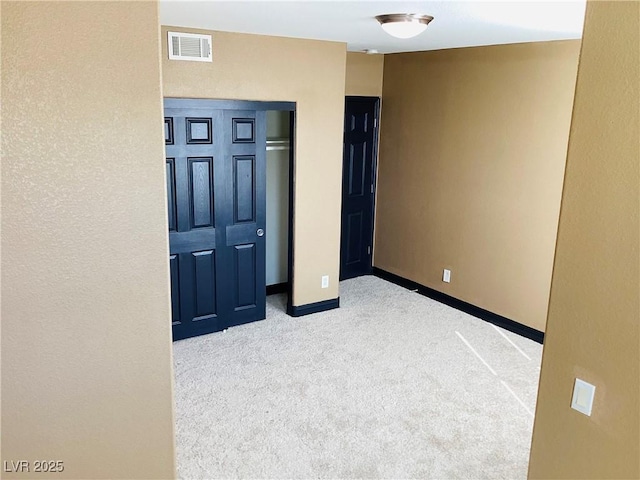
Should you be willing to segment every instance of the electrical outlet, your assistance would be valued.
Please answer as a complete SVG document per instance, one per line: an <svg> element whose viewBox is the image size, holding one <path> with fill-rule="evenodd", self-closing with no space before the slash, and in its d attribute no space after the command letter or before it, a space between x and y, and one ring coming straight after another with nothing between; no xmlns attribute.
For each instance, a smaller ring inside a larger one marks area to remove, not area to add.
<svg viewBox="0 0 640 480"><path fill-rule="evenodd" d="M329 276L327 275L323 276L322 275L321 286L323 288L328 288L329 286Z"/></svg>
<svg viewBox="0 0 640 480"><path fill-rule="evenodd" d="M444 269L443 272L443 282L448 283L450 283L451 279L451 271L448 269Z"/></svg>

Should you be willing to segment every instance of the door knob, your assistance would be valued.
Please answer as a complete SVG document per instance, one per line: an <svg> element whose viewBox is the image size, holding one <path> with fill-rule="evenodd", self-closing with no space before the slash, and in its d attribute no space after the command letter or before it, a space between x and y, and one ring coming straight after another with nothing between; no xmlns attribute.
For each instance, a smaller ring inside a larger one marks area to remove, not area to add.
<svg viewBox="0 0 640 480"><path fill-rule="evenodd" d="M264 234L264 230L261 228L257 229L257 233L256 231L258 237L262 237Z"/></svg>

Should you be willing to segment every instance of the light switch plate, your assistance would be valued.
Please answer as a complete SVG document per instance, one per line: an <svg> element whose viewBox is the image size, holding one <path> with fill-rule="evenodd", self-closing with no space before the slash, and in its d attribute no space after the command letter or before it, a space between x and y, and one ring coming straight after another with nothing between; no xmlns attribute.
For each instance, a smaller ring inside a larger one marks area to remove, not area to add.
<svg viewBox="0 0 640 480"><path fill-rule="evenodd" d="M571 407L587 416L591 415L595 392L595 386L577 378L575 380Z"/></svg>
<svg viewBox="0 0 640 480"><path fill-rule="evenodd" d="M329 276L327 275L323 276L322 275L321 283L321 287L324 288L328 288L329 286Z"/></svg>

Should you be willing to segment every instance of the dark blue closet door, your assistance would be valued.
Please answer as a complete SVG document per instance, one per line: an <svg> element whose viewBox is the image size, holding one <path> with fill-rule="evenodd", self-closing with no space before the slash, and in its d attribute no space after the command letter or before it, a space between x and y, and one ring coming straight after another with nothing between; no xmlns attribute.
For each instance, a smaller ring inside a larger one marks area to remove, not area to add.
<svg viewBox="0 0 640 480"><path fill-rule="evenodd" d="M265 318L265 247L264 234L266 197L265 190L265 152L266 132L264 112L227 110L200 108L191 100L185 100L184 107L172 100L172 108L165 108L165 136L173 334L175 340L217 331L235 325Z"/></svg>
<svg viewBox="0 0 640 480"><path fill-rule="evenodd" d="M266 187L266 112L257 111L224 110L225 159L224 166L225 170L226 186L225 202L221 222L224 226L225 241L224 248L224 265L225 273L224 292L225 310L228 314L228 325L237 325L265 317L266 291L265 261Z"/></svg>

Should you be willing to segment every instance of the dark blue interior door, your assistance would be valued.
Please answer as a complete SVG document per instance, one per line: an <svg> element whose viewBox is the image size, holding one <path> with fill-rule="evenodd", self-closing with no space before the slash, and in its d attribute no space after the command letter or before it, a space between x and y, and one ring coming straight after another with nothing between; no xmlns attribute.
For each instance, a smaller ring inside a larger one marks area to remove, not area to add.
<svg viewBox="0 0 640 480"><path fill-rule="evenodd" d="M347 97L345 105L342 199L340 275L341 280L371 273L372 269L371 259L372 255L374 199L375 179L375 164L377 133L377 119L379 99L374 97Z"/></svg>
<svg viewBox="0 0 640 480"><path fill-rule="evenodd" d="M266 121L264 112L214 109L204 102L171 99L165 102L165 130L173 336L176 340L221 330L228 327L265 318L265 236L266 176L265 165Z"/></svg>

